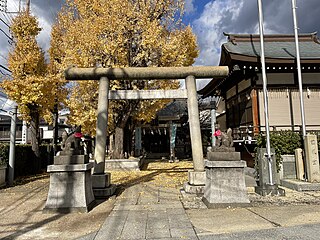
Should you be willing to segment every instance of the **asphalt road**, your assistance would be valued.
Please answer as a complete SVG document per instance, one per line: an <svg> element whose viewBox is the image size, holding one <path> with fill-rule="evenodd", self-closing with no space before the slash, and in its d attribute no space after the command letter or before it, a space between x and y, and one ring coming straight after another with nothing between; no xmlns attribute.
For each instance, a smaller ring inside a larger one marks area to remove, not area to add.
<svg viewBox="0 0 320 240"><path fill-rule="evenodd" d="M242 232L227 234L221 234L215 235L211 234L203 235L198 236L199 240L236 240L234 239L241 240L320 240L320 224L307 224L305 225L301 225L289 227L280 227L269 229L250 231L246 232Z"/></svg>

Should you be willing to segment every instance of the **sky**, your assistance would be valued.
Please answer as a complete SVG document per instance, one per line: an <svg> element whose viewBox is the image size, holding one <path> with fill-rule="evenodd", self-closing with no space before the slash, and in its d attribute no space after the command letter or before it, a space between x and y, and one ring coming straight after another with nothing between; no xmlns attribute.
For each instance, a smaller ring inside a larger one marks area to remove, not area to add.
<svg viewBox="0 0 320 240"><path fill-rule="evenodd" d="M197 37L198 45L200 53L194 65L219 65L221 43L227 42L223 33L248 33L253 34L259 32L258 25L258 15L257 0L185 0L185 15L182 20L186 25L190 25ZM291 0L262 0L263 5L264 23L265 34L272 33L280 33L293 34L293 24ZM40 25L43 29L38 38L40 46L46 51L49 46L51 26L54 22L57 13L64 1L65 0L31 0L31 10L34 15L38 17ZM299 33L310 33L320 30L320 23L319 19L320 7L319 0L297 0L297 12L299 29ZM0 16L0 64L6 67L7 54L11 46L8 42L6 35L10 35L8 28L1 20L9 24L11 19L16 14L5 14L1 11ZM8 6L7 10L13 12L19 10L19 0L0 0L0 3L6 1ZM0 67L0 75L8 73ZM25 0L20 0L23 7L25 4Z"/></svg>

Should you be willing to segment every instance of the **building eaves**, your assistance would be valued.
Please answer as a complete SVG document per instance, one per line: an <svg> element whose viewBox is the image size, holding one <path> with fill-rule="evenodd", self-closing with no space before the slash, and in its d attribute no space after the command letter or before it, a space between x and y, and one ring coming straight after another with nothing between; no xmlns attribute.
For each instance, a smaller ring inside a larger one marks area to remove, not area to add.
<svg viewBox="0 0 320 240"><path fill-rule="evenodd" d="M226 81L232 77L238 76L238 75L242 73L237 65L236 65L225 78L221 79L222 78L214 78L204 87L198 91L196 92L201 95L202 95L201 98L205 98L211 96L220 96L220 92L218 90L219 86L220 86Z"/></svg>
<svg viewBox="0 0 320 240"><path fill-rule="evenodd" d="M241 55L240 59L247 57L247 61L253 62L257 62L258 59L259 61L261 48L260 47L260 40L259 35L232 34L228 34L228 42L223 44L223 49L229 54L232 59L235 58L237 61ZM265 35L264 40L265 50L265 54L266 62L270 59L286 60L293 61L296 57L296 53L294 37L293 35ZM309 60L316 59L314 60L320 59L320 45L315 33L310 34L305 34L299 35L299 40L300 56L302 60Z"/></svg>
<svg viewBox="0 0 320 240"><path fill-rule="evenodd" d="M250 41L259 42L260 40L260 35L258 34L234 34L226 33L224 32L223 34L228 37L228 41L233 43L235 44L238 42L252 42ZM264 36L264 42L279 42L283 41L287 42L289 41L294 42L296 37L292 34L267 34L265 35ZM314 33L305 33L299 34L299 42L307 41L311 42L312 41L318 43L319 43L319 40L317 36L317 32L312 32Z"/></svg>

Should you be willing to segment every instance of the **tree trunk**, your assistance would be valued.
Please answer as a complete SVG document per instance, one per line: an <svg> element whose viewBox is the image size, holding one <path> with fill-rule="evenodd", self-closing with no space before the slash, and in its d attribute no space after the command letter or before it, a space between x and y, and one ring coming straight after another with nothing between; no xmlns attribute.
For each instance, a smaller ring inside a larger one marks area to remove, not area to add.
<svg viewBox="0 0 320 240"><path fill-rule="evenodd" d="M115 145L113 158L117 159L123 158L123 144L124 132L124 128L116 127L115 132Z"/></svg>
<svg viewBox="0 0 320 240"><path fill-rule="evenodd" d="M40 119L38 108L36 107L31 107L30 110L30 114L31 120L30 124L31 132L30 134L31 140L32 149L35 155L36 166L37 170L40 170L41 167L40 162L40 141L39 122L39 117Z"/></svg>
<svg viewBox="0 0 320 240"><path fill-rule="evenodd" d="M136 107L137 103L128 102L128 107L121 119L120 124L116 127L115 132L115 143L114 154L114 158L119 159L124 157L124 130L128 123L132 110ZM132 105L136 104L135 105L135 106Z"/></svg>

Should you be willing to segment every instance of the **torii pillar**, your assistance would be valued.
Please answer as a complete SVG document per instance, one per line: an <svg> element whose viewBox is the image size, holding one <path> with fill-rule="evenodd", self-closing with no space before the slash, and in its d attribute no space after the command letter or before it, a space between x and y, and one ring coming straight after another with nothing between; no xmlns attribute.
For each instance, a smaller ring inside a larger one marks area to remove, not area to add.
<svg viewBox="0 0 320 240"><path fill-rule="evenodd" d="M206 180L206 175L204 169L204 164L202 144L202 139L201 134L199 114L197 94L196 87L196 80L194 76L190 75L185 80L187 91L188 96L187 100L188 112L189 124L192 154L194 169L188 172L188 182L184 184L184 190L189 193L203 193Z"/></svg>
<svg viewBox="0 0 320 240"><path fill-rule="evenodd" d="M121 94L117 91L116 97L123 95L124 99L128 99L129 95L139 97L131 99L163 99L165 98L174 99L178 98L187 99L191 142L194 170L189 172L189 181L185 185L186 192L195 193L202 193L205 185L205 176L200 124L196 85L195 78L210 78L215 77L222 78L226 77L229 72L228 66L206 66L204 67L158 67L136 68L71 68L66 70L65 75L67 80L99 80L99 92L97 124L95 155L95 166L92 178L94 193L96 197L105 197L113 194L115 187L110 184L110 173L105 173L105 164L108 112L108 99L110 99L109 92L109 80L133 80L186 79L187 94L184 90L166 90L161 93L157 92L153 94L148 91L138 90L140 91L125 91ZM140 98L143 96L149 96L146 98ZM158 95L166 95L160 97Z"/></svg>
<svg viewBox="0 0 320 240"><path fill-rule="evenodd" d="M94 196L97 198L104 198L113 195L116 189L115 185L110 184L111 173L105 171L106 144L107 136L108 114L109 98L109 85L110 83L108 77L102 76L99 81L99 88L98 107L97 112L96 135L95 151L94 155L95 163L94 171L92 177L92 185Z"/></svg>

